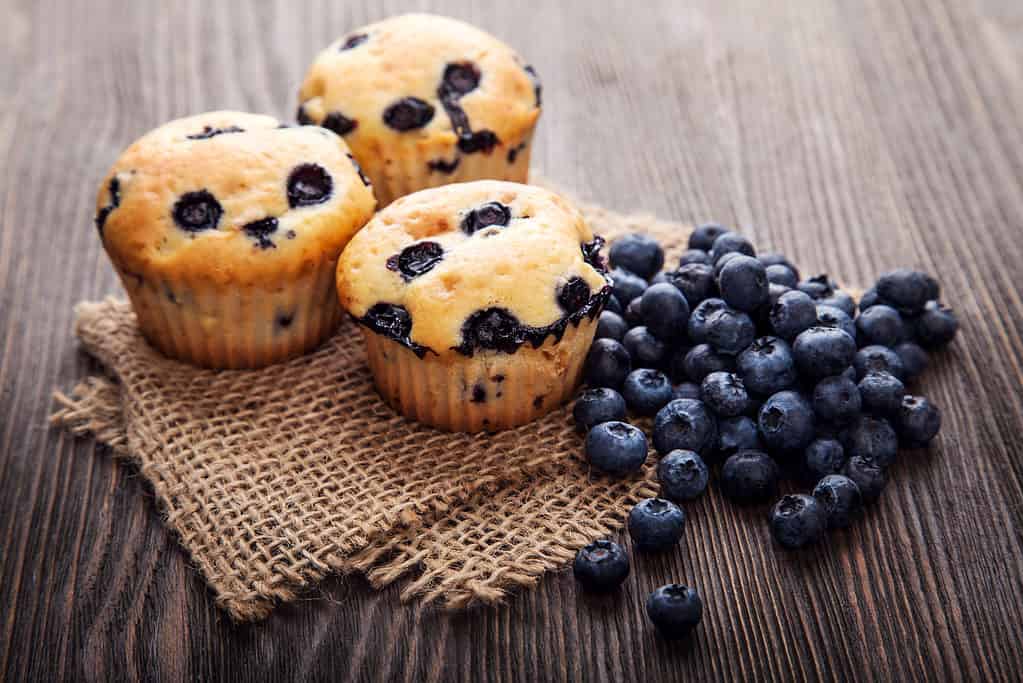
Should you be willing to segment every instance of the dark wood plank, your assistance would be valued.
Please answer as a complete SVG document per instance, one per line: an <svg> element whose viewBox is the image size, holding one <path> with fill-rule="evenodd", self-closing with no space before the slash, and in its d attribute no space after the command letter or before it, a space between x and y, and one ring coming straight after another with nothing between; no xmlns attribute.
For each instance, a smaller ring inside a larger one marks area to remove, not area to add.
<svg viewBox="0 0 1023 683"><path fill-rule="evenodd" d="M918 385L944 408L945 428L936 448L904 457L882 502L864 520L817 552L787 555L769 543L761 509L737 509L713 493L688 508L690 523L680 549L663 557L636 556L634 576L619 595L599 599L579 594L569 574L551 576L504 607L451 614L399 602L397 587L375 593L360 577L336 577L260 624L234 626L216 609L201 579L160 522L150 490L131 468L115 464L105 449L46 428L51 392L98 368L77 349L70 332L73 303L120 290L89 223L94 185L125 143L166 119L206 109L240 108L289 116L297 82L316 49L350 27L414 6L404 2L220 2L136 3L3 0L0 83L0 456L0 678L8 680L121 679L523 680L915 678L1019 679L1023 629L1023 392L1023 147L1023 6L1010 0L882 0L791 3L716 0L586 3L490 3L456 0L427 3L432 10L468 19L521 47L544 76L546 108L534 159L550 179L621 210L639 209L689 222L713 218L741 226L761 246L789 252L801 265L859 285L895 265L917 265L938 273L964 324L961 338ZM699 586L708 609L693 641L675 647L652 637L641 606L647 592L673 578Z"/></svg>

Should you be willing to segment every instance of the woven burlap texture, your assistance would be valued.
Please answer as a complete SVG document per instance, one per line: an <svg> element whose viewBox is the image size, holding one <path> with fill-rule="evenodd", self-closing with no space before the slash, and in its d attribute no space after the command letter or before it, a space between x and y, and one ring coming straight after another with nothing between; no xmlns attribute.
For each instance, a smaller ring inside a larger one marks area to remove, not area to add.
<svg viewBox="0 0 1023 683"><path fill-rule="evenodd" d="M59 394L54 422L109 446L116 456L133 462L152 487L161 513L211 588L218 604L239 622L263 618L278 602L288 601L330 572L362 571L377 588L403 579L402 599L418 598L453 608L500 601L511 588L534 585L543 573L566 566L580 546L619 529L631 504L655 492L651 465L633 479L613 480L591 470L581 458L582 438L575 432L568 406L530 424L494 435L451 434L427 428L398 416L377 396L364 361L363 344L353 322L347 320L326 344L304 357L256 371L210 371L167 360L142 340L129 304L111 299L77 306L75 331L85 350L102 364L108 375L88 377L68 395ZM610 238L628 232L643 232L657 236L673 255L679 251L689 232L685 226L642 216L623 216L598 206L579 203L595 232Z"/></svg>

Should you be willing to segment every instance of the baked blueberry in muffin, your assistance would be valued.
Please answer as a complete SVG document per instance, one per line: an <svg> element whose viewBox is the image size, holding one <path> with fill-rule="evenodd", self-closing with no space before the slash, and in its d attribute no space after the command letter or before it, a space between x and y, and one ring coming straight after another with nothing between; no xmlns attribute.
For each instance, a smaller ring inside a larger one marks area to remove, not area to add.
<svg viewBox="0 0 1023 683"><path fill-rule="evenodd" d="M299 91L298 122L326 127L343 136L371 180L381 207L403 194L448 183L490 178L525 182L528 176L530 139L541 110L541 87L536 71L510 48L483 31L457 20L426 14L410 14L391 18L363 27L335 41L315 58Z"/></svg>
<svg viewBox="0 0 1023 683"><path fill-rule="evenodd" d="M611 291L596 253L602 241L591 233L578 211L562 198L543 189L509 182L477 181L421 191L400 199L382 211L350 242L337 267L341 304L361 323L366 337L369 363L381 394L403 414L428 424L455 431L497 430L530 421L561 404L576 387L598 317Z"/></svg>
<svg viewBox="0 0 1023 683"><path fill-rule="evenodd" d="M132 302L143 335L168 356L209 367L256 367L288 358L318 344L341 320L336 298L334 273L338 256L349 239L371 216L376 203L343 143L335 134L315 127L283 127L272 117L225 111L209 113L173 121L145 135L126 149L99 187L95 226Z"/></svg>

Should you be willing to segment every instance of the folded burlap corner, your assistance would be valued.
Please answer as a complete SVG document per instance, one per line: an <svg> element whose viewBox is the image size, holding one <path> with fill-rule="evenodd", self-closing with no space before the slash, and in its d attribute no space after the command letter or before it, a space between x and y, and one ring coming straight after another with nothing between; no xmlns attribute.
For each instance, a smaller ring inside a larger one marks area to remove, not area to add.
<svg viewBox="0 0 1023 683"><path fill-rule="evenodd" d="M651 465L633 479L613 480L592 471L581 458L581 443L567 406L523 427L492 435L450 434L424 427L396 415L375 393L355 324L347 320L326 344L306 356L261 370L210 371L167 360L142 340L129 304L108 300L78 305L75 332L86 350L103 364L110 377L88 377L68 395L56 394L60 407L52 421L108 445L116 456L134 462L153 488L161 513L211 588L219 605L238 621L264 618L278 602L288 601L328 573L360 571L378 588L405 579L402 599L418 598L453 608L500 601L511 588L535 584L543 573L566 566L580 546L619 529L632 503L655 492ZM653 234L675 255L690 232L685 226L641 216L624 216L593 205L579 204L595 232L609 238L631 231Z"/></svg>

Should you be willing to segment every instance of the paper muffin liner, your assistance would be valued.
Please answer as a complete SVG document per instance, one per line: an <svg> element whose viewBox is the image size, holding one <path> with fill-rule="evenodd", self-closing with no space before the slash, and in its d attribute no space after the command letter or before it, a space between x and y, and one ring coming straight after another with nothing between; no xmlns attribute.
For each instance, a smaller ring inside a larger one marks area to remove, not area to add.
<svg viewBox="0 0 1023 683"><path fill-rule="evenodd" d="M498 431L527 423L548 413L572 397L580 381L584 362L596 330L596 319L583 318L577 326L570 323L560 341L551 336L538 348L525 344L512 354L485 350L468 358L454 351L438 355L428 352L421 358L398 342L363 328L368 360L378 391L391 406L406 417L443 430L469 432Z"/></svg>
<svg viewBox="0 0 1023 683"><path fill-rule="evenodd" d="M149 343L169 357L204 367L231 369L262 367L300 355L321 343L337 328L342 314L336 291L335 271L337 260L326 260L312 269L271 287L246 285L227 286L210 281L166 276L154 277L117 270L130 298L142 333Z"/></svg>
<svg viewBox="0 0 1023 683"><path fill-rule="evenodd" d="M488 153L481 151L468 154L458 150L455 144L448 141L423 142L410 150L408 146L382 144L373 155L358 155L358 160L365 174L371 179L379 210L400 197L424 189L455 183L487 179L528 183L532 129L531 126L525 133L503 141ZM449 164L457 159L457 164L449 173L438 168L438 162Z"/></svg>

